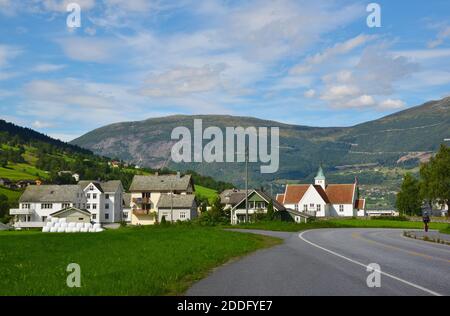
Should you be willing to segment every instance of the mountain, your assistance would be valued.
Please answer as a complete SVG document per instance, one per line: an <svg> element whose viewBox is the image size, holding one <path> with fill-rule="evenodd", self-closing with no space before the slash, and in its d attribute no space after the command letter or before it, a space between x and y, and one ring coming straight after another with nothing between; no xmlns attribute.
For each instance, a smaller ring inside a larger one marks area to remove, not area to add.
<svg viewBox="0 0 450 316"><path fill-rule="evenodd" d="M443 139L450 137L450 97L438 101L434 101L369 122L350 127L337 127L323 128L293 125L247 117L209 115L185 116L181 115L150 119L136 122L126 122L109 125L92 131L72 141L72 144L91 150L98 154L121 159L140 165L158 168L165 166L183 170L191 169L201 173L239 184L244 182L244 164L229 163L175 164L170 160L170 149L175 142L170 140L171 132L175 127L184 126L192 131L194 119L203 119L203 127L216 126L221 128L242 126L269 127L278 126L280 130L280 168L278 173L265 175L259 174L259 164L251 164L251 177L254 185L266 184L274 180L310 180L320 163L332 174L340 170L373 166L396 167L398 161L414 166L423 155L437 150ZM363 181L370 183L377 180L368 175Z"/></svg>

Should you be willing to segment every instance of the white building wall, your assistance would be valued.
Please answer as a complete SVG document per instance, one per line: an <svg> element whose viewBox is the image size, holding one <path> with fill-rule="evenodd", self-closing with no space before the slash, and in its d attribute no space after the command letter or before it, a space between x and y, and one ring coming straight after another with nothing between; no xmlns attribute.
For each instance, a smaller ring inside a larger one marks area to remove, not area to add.
<svg viewBox="0 0 450 316"><path fill-rule="evenodd" d="M316 215L316 217L323 217L327 216L327 204L320 195L315 188L311 185L305 193L298 205L298 210L301 212L306 212L310 213L314 212ZM305 207L306 204L306 209Z"/></svg>

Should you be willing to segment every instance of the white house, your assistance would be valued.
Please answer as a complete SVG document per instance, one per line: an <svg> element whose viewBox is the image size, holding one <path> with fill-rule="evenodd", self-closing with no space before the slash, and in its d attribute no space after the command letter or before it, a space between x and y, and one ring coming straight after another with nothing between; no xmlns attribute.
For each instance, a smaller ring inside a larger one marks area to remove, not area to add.
<svg viewBox="0 0 450 316"><path fill-rule="evenodd" d="M162 219L161 211L167 213L167 206L168 196L174 197L168 201L173 204L180 202L184 211L180 212L185 212L192 207L191 201L195 197L194 193L195 189L191 175L182 175L179 173L175 175L161 175L157 174L147 176L135 175L130 187L131 199L130 197L131 219L131 225L153 225ZM174 214L173 220L189 220L194 216L187 214L186 219L182 213L177 219ZM189 195L189 197L184 199L178 196ZM166 216L166 220L170 221L170 217ZM172 211L172 204L170 204L171 209Z"/></svg>
<svg viewBox="0 0 450 316"><path fill-rule="evenodd" d="M287 209L291 209L298 212L302 212L317 217L342 217L365 216L365 200L359 198L357 180L352 184L328 184L322 168L319 168L314 184L287 185L284 194L277 195L277 200L284 205Z"/></svg>
<svg viewBox="0 0 450 316"><path fill-rule="evenodd" d="M43 227L46 220L50 215L61 210L69 207L73 207L85 210L87 201L83 191L78 185L32 185L27 187L19 200L19 209L10 209L10 215L15 216L15 228L22 228Z"/></svg>
<svg viewBox="0 0 450 316"><path fill-rule="evenodd" d="M121 181L117 180L104 182L94 181L80 181L78 184L86 196L87 201L86 204L86 210L92 214L92 221L96 223L112 223L121 222L123 219L123 196L124 190Z"/></svg>
<svg viewBox="0 0 450 316"><path fill-rule="evenodd" d="M131 207L131 193L124 193L123 196L123 205L122 216L122 220L128 223L131 223L132 208Z"/></svg>
<svg viewBox="0 0 450 316"><path fill-rule="evenodd" d="M161 222L163 217L164 217L166 221L171 221L175 222L180 221L186 221L191 220L197 217L197 205L195 195L184 195L166 194L162 194L159 199L157 206L158 218L159 216L159 222Z"/></svg>

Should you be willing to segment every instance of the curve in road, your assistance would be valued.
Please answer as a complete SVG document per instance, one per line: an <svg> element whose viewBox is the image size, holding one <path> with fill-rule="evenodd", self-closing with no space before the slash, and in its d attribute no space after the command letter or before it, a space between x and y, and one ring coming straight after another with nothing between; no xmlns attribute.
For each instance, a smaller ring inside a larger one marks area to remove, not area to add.
<svg viewBox="0 0 450 316"><path fill-rule="evenodd" d="M216 269L210 276L195 284L186 294L191 295L222 296L249 295L253 296L304 295L450 295L450 247L406 238L403 235L401 230L384 229L321 229L295 233L289 233L262 231L242 231L283 238L285 243L270 249L262 250L240 260ZM372 263L379 264L381 272L381 288L368 288L366 280L371 272L367 268Z"/></svg>

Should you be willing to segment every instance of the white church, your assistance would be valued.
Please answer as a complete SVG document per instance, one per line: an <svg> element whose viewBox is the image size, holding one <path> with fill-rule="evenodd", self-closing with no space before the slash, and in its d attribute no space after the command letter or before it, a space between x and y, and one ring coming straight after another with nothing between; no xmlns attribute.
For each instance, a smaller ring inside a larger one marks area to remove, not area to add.
<svg viewBox="0 0 450 316"><path fill-rule="evenodd" d="M357 180L352 184L328 184L321 166L316 176L314 184L287 184L284 194L278 194L276 198L278 202L284 205L287 209L291 209L300 212L317 217L351 217L356 216L361 217L365 216L365 199L359 198L359 193Z"/></svg>

